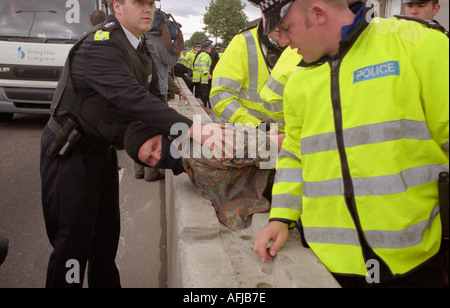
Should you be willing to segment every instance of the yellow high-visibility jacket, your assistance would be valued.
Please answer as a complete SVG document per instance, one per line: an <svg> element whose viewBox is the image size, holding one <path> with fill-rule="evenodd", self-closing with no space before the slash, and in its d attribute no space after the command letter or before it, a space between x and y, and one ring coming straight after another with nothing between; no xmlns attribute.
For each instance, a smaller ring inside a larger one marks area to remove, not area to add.
<svg viewBox="0 0 450 308"><path fill-rule="evenodd" d="M183 65L186 66L186 54L181 53L179 58L177 62L178 63Z"/></svg>
<svg viewBox="0 0 450 308"><path fill-rule="evenodd" d="M193 68L193 75L192 82L194 83L198 83L207 84L209 83L209 79L207 75L207 74L211 74L210 69L211 71L211 59L210 55L206 52L199 52L198 56L196 56L195 62Z"/></svg>
<svg viewBox="0 0 450 308"><path fill-rule="evenodd" d="M295 72L303 57L297 53L298 49L294 49L287 47L274 67L266 84L260 92L261 99L266 102L266 104L270 109L266 114L270 114L270 118L278 120L278 130L284 133L285 129L284 114L283 101L283 97L285 86L291 76Z"/></svg>
<svg viewBox="0 0 450 308"><path fill-rule="evenodd" d="M185 66L190 69L193 70L194 62L194 60L196 56L197 52L196 52L192 49L186 53L185 60Z"/></svg>
<svg viewBox="0 0 450 308"><path fill-rule="evenodd" d="M210 95L210 100L215 114L226 121L234 123L240 123L244 125L257 126L262 122L277 122L277 119L272 119L267 115L266 104L261 98L259 94L269 77L269 71L261 49L258 37L258 26L240 34L234 37L220 60L214 70L212 87Z"/></svg>
<svg viewBox="0 0 450 308"><path fill-rule="evenodd" d="M332 273L364 275L368 272L367 264L372 258L387 269L391 276L406 274L432 257L439 251L442 234L437 182L440 172L449 171L449 42L446 36L419 23L404 20L377 18L368 25L365 20L358 26L361 34L355 34L353 42L347 38L336 59L299 68L293 75L285 89L285 104L286 136L277 165L277 172L273 192L271 219L291 222L291 227L301 217L306 240L313 251Z"/></svg>

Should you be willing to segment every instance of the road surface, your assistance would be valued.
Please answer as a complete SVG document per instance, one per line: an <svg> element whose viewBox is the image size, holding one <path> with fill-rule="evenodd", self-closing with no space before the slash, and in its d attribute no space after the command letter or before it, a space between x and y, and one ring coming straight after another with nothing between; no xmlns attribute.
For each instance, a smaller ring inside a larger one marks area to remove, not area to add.
<svg viewBox="0 0 450 308"><path fill-rule="evenodd" d="M46 234L42 211L41 200L39 166L40 135L49 117L45 116L16 114L12 122L0 123L0 232L10 240L9 254L4 264L0 266L0 288L45 288L45 282L47 263L52 250ZM167 286L166 257L166 226L164 202L164 181L152 183L134 179L133 163L124 151L119 151L120 174L121 182L120 188L121 202L121 234L119 248L116 260L121 274L121 280L123 288L155 288Z"/></svg>

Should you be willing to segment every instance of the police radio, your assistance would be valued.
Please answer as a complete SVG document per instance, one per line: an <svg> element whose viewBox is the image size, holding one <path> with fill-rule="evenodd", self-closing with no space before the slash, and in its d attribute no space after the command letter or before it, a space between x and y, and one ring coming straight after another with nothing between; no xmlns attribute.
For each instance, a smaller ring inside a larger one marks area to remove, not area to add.
<svg viewBox="0 0 450 308"><path fill-rule="evenodd" d="M56 134L55 138L50 145L46 152L47 156L54 158L57 156L67 157L81 137L81 133L77 129L78 125L73 119L69 118L59 131Z"/></svg>

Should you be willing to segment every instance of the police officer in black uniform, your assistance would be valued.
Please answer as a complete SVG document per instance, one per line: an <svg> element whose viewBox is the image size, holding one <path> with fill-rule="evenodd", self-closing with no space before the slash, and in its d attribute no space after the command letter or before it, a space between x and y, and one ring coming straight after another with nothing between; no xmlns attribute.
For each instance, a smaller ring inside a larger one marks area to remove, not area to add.
<svg viewBox="0 0 450 308"><path fill-rule="evenodd" d="M108 0L112 14L107 20L82 38L71 50L55 93L51 109L52 116L43 132L41 140L41 162L42 200L47 233L54 250L49 259L46 287L82 287L86 264L89 263L88 276L89 287L121 287L120 280L115 261L120 232L119 187L117 154L113 146L123 147L123 136L128 125L134 120L139 120L169 136L173 124L181 123L192 132L196 127L191 120L179 114L165 103L158 90L157 73L142 35L151 28L155 0ZM80 281L69 279L74 269L73 264L78 264ZM200 142L207 140L209 136L202 136Z"/></svg>
<svg viewBox="0 0 450 308"><path fill-rule="evenodd" d="M439 0L403 0L403 4L406 4L405 11L405 16L395 16L397 17L420 22L426 25L431 28L438 30L442 32L449 37L449 31L448 31L434 19L435 15L439 12L440 8Z"/></svg>
<svg viewBox="0 0 450 308"><path fill-rule="evenodd" d="M4 262L7 256L8 250L8 246L9 242L8 239L1 234L0 235L0 265Z"/></svg>

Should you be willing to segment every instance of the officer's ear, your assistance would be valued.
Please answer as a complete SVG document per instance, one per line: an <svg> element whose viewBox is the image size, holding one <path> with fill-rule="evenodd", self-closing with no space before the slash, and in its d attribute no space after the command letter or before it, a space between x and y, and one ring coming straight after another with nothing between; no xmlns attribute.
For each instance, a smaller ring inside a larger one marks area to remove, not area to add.
<svg viewBox="0 0 450 308"><path fill-rule="evenodd" d="M321 2L317 2L312 5L310 9L311 14L309 15L313 18L312 22L315 24L321 25L325 24L328 19L329 15L329 13L326 9L322 4Z"/></svg>
<svg viewBox="0 0 450 308"><path fill-rule="evenodd" d="M439 11L441 7L439 3L437 4L435 4L433 8L433 16L435 16Z"/></svg>
<svg viewBox="0 0 450 308"><path fill-rule="evenodd" d="M113 0L112 6L113 8L114 16L119 15L121 15L122 11L122 8L124 0Z"/></svg>

